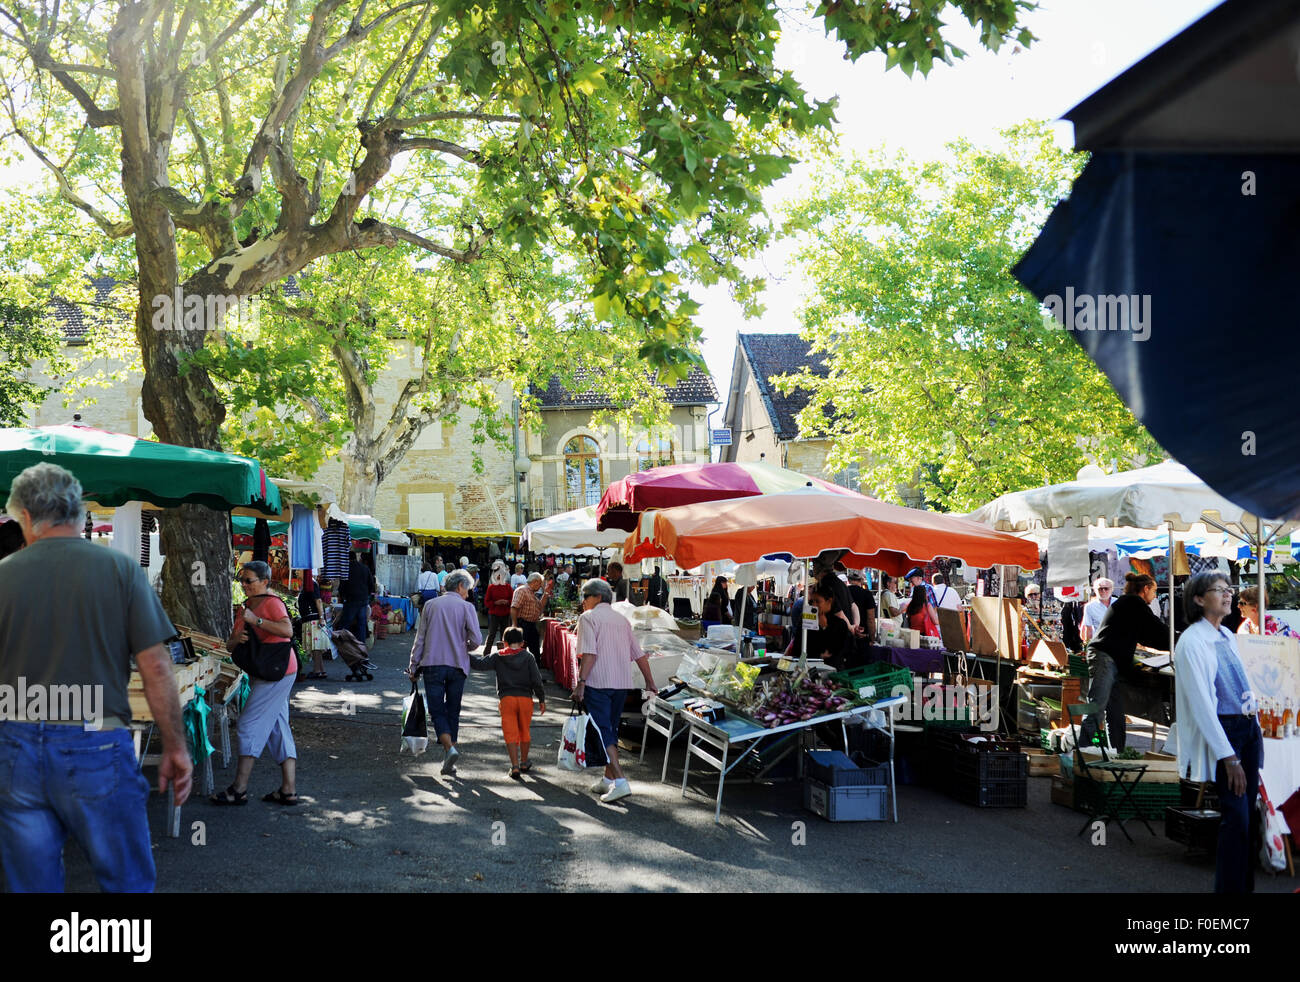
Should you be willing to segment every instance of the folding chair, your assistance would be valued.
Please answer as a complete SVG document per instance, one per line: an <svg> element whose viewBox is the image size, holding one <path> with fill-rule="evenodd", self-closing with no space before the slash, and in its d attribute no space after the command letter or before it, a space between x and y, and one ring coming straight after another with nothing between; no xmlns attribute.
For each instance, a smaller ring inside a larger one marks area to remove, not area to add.
<svg viewBox="0 0 1300 982"><path fill-rule="evenodd" d="M1133 841L1124 825L1127 820L1119 816L1125 805L1133 800L1132 795L1150 765L1141 761L1124 761L1111 759L1106 751L1106 742L1101 745L1102 761L1089 763L1079 742L1079 727L1076 720L1100 713L1100 707L1094 703L1068 705L1064 707L1075 745L1075 763L1076 777L1081 776L1102 786L1092 771L1107 773L1120 792L1114 795L1103 794L1080 796L1076 791L1075 802L1082 800L1090 813L1079 833L1081 836L1098 818L1106 824L1114 820L1129 841ZM1156 834L1135 802L1135 817L1143 823L1152 835Z"/></svg>

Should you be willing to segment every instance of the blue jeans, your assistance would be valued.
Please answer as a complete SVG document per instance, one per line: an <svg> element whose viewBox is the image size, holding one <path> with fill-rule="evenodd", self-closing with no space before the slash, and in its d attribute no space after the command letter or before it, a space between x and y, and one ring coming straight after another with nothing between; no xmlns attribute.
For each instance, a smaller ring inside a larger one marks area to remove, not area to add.
<svg viewBox="0 0 1300 982"><path fill-rule="evenodd" d="M1247 786L1245 795L1235 795L1229 790L1225 765L1220 761L1215 772L1221 818L1217 848L1215 893L1245 893L1254 891L1254 874L1260 843L1260 821L1257 800L1260 768L1263 761L1262 734L1254 717L1239 715L1217 717L1245 772Z"/></svg>
<svg viewBox="0 0 1300 982"><path fill-rule="evenodd" d="M156 883L145 805L150 788L137 767L130 730L86 731L77 726L0 721L0 855L9 891L63 893L65 884L63 848L70 833L89 859L104 892L152 892Z"/></svg>
<svg viewBox="0 0 1300 982"><path fill-rule="evenodd" d="M1122 688L1119 684L1117 669L1110 655L1102 651L1089 648L1088 655L1091 682L1088 691L1088 702L1098 704L1099 713L1088 717L1080 728L1079 740L1082 746L1088 746L1099 728L1101 713L1106 715L1106 731L1112 745L1117 752L1125 749L1127 728Z"/></svg>
<svg viewBox="0 0 1300 982"><path fill-rule="evenodd" d="M453 666L425 666L422 670L430 718L436 735L449 734L453 745L457 742L458 728L462 697L467 677L465 672Z"/></svg>

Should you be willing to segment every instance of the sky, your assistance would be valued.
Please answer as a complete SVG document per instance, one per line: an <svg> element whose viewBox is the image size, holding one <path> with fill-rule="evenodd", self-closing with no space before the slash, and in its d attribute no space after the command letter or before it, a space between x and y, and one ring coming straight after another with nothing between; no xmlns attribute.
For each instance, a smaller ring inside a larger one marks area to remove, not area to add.
<svg viewBox="0 0 1300 982"><path fill-rule="evenodd" d="M1040 40L1015 54L1009 42L996 55L980 47L977 35L959 14L950 13L951 41L969 54L951 66L937 62L928 77L909 78L897 69L884 72L884 55L866 55L853 64L843 59L844 47L810 20L789 22L777 50L778 66L793 71L812 97L823 99L839 96L836 131L841 150L863 152L882 146L920 160L940 159L945 153L945 144L962 136L978 144L995 145L998 130L1028 119L1055 119L1219 4L1220 0L1041 0L1040 8L1026 18L1026 24ZM746 269L767 279L763 302L767 311L759 318L746 320L723 284L694 291L702 308L697 320L704 328L703 354L723 400L729 383L738 333L787 333L799 331L798 311L806 288L789 262L792 245L779 242ZM808 192L812 175L806 166L794 171L765 195L769 211ZM1056 134L1063 146L1072 147L1072 125L1059 121ZM718 427L722 413L718 410L711 422Z"/></svg>

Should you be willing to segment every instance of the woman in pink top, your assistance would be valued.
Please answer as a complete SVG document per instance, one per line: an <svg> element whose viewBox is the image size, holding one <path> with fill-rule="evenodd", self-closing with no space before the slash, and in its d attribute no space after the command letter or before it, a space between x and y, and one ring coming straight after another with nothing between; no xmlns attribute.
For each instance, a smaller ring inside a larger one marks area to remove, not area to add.
<svg viewBox="0 0 1300 982"><path fill-rule="evenodd" d="M251 693L241 713L238 728L239 758L234 782L224 791L209 798L213 805L245 805L248 800L247 786L256 760L267 747L282 770L282 785L262 798L267 802L289 806L299 803L295 788L296 768L296 748L289 725L289 702L298 667L295 655L291 651L287 671L281 680L273 682L250 677ZM270 591L271 570L265 562L255 561L244 564L238 578L246 596L245 604L237 608L235 624L225 646L231 651L246 639L248 630L252 630L259 643L289 642L293 633L291 618L283 602Z"/></svg>

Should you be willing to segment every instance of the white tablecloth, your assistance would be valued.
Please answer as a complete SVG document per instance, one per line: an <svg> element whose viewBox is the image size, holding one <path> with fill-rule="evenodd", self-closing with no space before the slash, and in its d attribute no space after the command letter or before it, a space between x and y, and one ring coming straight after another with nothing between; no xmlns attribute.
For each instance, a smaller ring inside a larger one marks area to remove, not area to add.
<svg viewBox="0 0 1300 982"><path fill-rule="evenodd" d="M1264 739L1264 764L1261 770L1261 779L1275 807L1279 807L1294 793L1300 789L1300 736L1287 739Z"/></svg>

